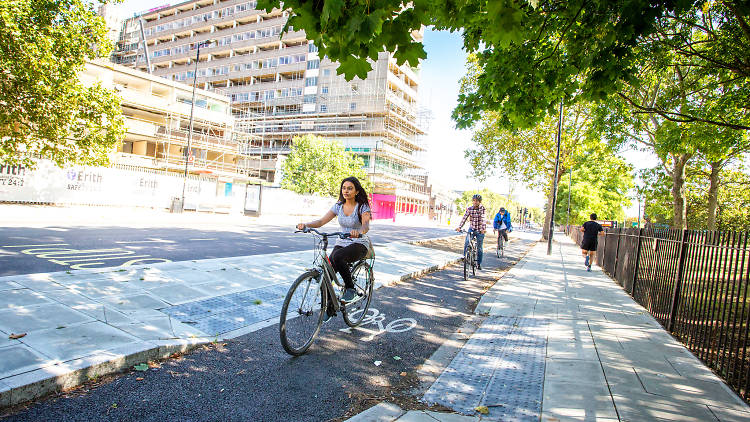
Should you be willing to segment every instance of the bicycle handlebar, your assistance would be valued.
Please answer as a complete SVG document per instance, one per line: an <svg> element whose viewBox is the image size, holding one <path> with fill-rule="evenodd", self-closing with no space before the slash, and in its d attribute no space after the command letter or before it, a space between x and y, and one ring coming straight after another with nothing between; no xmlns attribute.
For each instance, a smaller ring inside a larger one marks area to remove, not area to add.
<svg viewBox="0 0 750 422"><path fill-rule="evenodd" d="M301 233L299 232L306 233L313 232L319 235L324 237L328 237L337 236L342 239L348 238L352 237L350 233L339 232L327 233L321 232L313 228L306 227L302 230L296 230L295 233Z"/></svg>

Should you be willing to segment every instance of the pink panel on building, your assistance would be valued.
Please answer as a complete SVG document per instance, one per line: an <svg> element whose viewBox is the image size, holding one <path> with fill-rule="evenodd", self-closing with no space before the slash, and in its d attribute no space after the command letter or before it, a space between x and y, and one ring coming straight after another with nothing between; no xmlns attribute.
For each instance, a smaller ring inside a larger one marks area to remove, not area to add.
<svg viewBox="0 0 750 422"><path fill-rule="evenodd" d="M373 218L374 220L383 219L391 219L395 221L395 213L396 195L372 194L370 200Z"/></svg>

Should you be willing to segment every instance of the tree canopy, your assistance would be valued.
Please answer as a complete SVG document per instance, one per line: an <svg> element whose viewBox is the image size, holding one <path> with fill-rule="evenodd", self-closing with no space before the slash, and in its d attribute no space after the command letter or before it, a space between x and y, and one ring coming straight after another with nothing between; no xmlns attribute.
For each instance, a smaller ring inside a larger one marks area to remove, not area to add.
<svg viewBox="0 0 750 422"><path fill-rule="evenodd" d="M350 176L357 177L369 193L371 184L364 168L362 159L345 150L343 146L335 140L325 139L318 136L306 135L301 137L295 137L292 143L291 152L283 163L281 187L302 194L316 194L338 198L341 180Z"/></svg>
<svg viewBox="0 0 750 422"><path fill-rule="evenodd" d="M424 47L411 35L430 25L439 30L461 31L465 51L478 53L480 72L476 91L461 94L454 117L460 127L469 127L487 111L502 111L503 123L517 127L530 127L555 109L562 97L566 102L600 100L615 92L622 81L633 80L635 48L642 39L655 31L657 20L671 13L681 13L700 2L692 0L572 0L566 2L538 0L415 0L408 2L385 0L368 1L346 0L326 0L322 1L288 0L282 4L294 12L287 25L304 31L328 58L341 63L338 72L350 79L356 76L364 79L379 51L392 51L399 64L406 62L413 66L426 57ZM258 8L282 7L281 0L259 0Z"/></svg>
<svg viewBox="0 0 750 422"><path fill-rule="evenodd" d="M34 167L34 158L43 157L51 160L61 166L71 163L86 164L105 164L111 151L123 133L119 99L114 93L99 86L83 86L77 77L87 60L108 56L112 42L107 38L105 22L95 14L92 4L79 0L0 0L0 163L11 165L19 164Z"/></svg>

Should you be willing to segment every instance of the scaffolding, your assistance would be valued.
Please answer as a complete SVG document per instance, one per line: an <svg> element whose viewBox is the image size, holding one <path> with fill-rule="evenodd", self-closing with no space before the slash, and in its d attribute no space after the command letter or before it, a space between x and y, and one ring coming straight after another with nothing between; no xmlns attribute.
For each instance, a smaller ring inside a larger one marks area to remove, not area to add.
<svg viewBox="0 0 750 422"><path fill-rule="evenodd" d="M184 171L187 161L189 173L199 175L211 175L249 182L260 182L259 172L252 168L243 158L254 136L247 132L237 130L231 117L222 122L194 115L190 152L186 151L190 125L189 116L171 110L151 109L140 104L123 103L123 113L129 133L122 146L120 164L137 163L152 168L178 172Z"/></svg>

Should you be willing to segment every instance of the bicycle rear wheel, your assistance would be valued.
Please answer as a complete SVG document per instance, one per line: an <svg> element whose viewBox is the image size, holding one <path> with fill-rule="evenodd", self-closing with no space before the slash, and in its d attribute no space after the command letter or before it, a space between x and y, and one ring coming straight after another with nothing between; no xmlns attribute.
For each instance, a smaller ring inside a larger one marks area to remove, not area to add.
<svg viewBox="0 0 750 422"><path fill-rule="evenodd" d="M324 285L320 280L319 272L313 271L307 271L297 278L290 288L283 303L280 318L280 337L281 343L286 352L292 355L297 356L304 354L313 342L319 331L322 324L324 314L327 305Z"/></svg>
<svg viewBox="0 0 750 422"><path fill-rule="evenodd" d="M463 264L463 272L464 280L468 280L468 268L471 264L471 249L467 248L464 255Z"/></svg>
<svg viewBox="0 0 750 422"><path fill-rule="evenodd" d="M350 327L356 327L363 321L371 302L374 286L374 280L370 265L366 262L362 261L355 266L352 271L352 277L355 287L359 299L352 303L346 304L342 312L345 323Z"/></svg>

